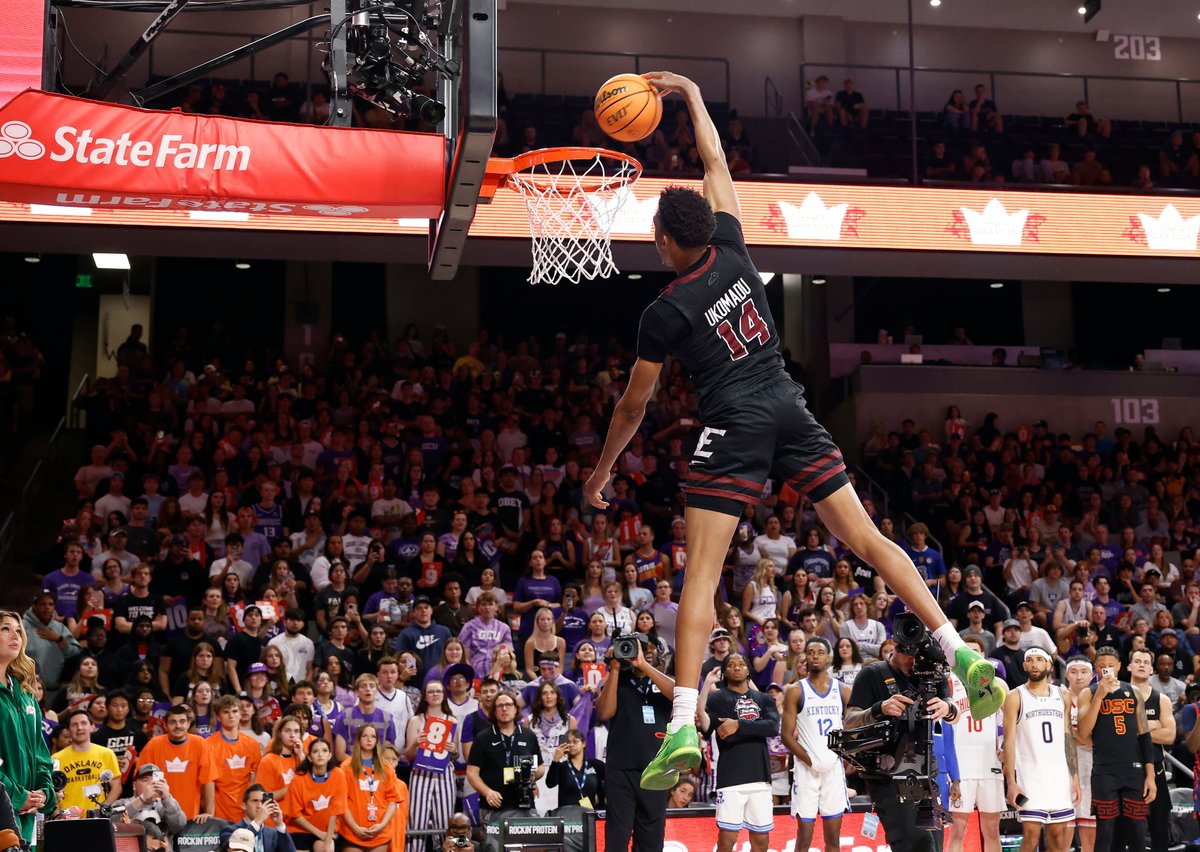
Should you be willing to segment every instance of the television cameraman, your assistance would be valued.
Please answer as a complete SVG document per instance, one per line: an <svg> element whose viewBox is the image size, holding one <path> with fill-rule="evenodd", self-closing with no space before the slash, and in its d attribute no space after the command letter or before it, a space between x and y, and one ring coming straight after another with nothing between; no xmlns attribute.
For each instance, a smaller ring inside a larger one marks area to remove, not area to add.
<svg viewBox="0 0 1200 852"><path fill-rule="evenodd" d="M476 731L469 757L466 776L470 785L480 796L481 821L485 824L510 816L532 816L534 784L545 772L545 766L540 765L540 748L533 732L517 724L518 709L516 697L509 691L501 691L492 704L491 726Z"/></svg>
<svg viewBox="0 0 1200 852"><path fill-rule="evenodd" d="M628 849L632 835L634 852L661 852L664 843L666 811L669 790L644 790L640 783L641 773L654 757L671 716L675 681L657 668L657 648L646 635L641 633L615 637L605 656L608 673L602 685L596 707L599 721L609 723L605 792L607 804L605 827L605 849ZM637 657L630 657L628 651L635 651Z"/></svg>
<svg viewBox="0 0 1200 852"><path fill-rule="evenodd" d="M922 691L921 680L913 675L916 657L929 642L929 635L916 617L907 612L897 616L894 628L896 648L889 660L877 662L862 669L854 681L844 723L846 730L873 724L887 718L902 718L953 722L959 712L951 701L951 689L947 677L941 677L935 685L936 695L927 700L924 714L917 716L916 699ZM897 783L891 775L863 772L862 776L892 849L896 852L936 852L940 845L935 845L931 831L918 827L918 810L915 801L901 801ZM893 753L900 742L901 730L896 730L880 750L885 753ZM940 649L934 644L926 649L936 654Z"/></svg>

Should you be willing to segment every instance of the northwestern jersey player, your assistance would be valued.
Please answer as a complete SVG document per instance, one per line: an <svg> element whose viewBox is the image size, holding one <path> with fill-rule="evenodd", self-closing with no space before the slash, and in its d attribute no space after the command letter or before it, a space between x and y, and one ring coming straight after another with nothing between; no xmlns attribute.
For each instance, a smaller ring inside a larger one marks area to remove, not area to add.
<svg viewBox="0 0 1200 852"><path fill-rule="evenodd" d="M828 674L833 652L829 642L822 637L814 637L805 642L805 657L808 676L789 686L785 694L781 726L782 738L794 757L791 811L797 820L796 850L809 850L813 836L816 816L821 815L825 852L838 852L842 816L849 808L842 760L828 748L828 734L841 729L851 688L835 680Z"/></svg>
<svg viewBox="0 0 1200 852"><path fill-rule="evenodd" d="M746 505L758 503L771 476L812 500L823 525L871 566L932 631L966 685L975 718L984 718L1002 706L1006 687L995 679L995 666L965 647L906 554L877 530L851 487L840 450L807 410L802 390L785 372L763 282L750 259L741 231L739 203L718 136L696 83L670 72L652 72L643 76L662 91L682 93L695 126L696 142L705 170L704 196L688 188L669 187L662 192L654 220L655 245L664 263L679 275L642 314L637 356L623 396L615 407L602 455L583 490L594 508L608 508L601 494L620 455L640 425L668 355L682 362L700 397L702 429L691 458L685 489L689 563L678 612L675 691L672 720L659 752L642 775L643 787L670 790L681 773L698 765L701 754L694 720L705 641L713 622L713 604L723 560Z"/></svg>
<svg viewBox="0 0 1200 852"><path fill-rule="evenodd" d="M1034 646L1024 653L1024 667L1029 679L1007 696L1004 708L1004 769L1008 782L1008 798L1016 806L1023 830L1021 852L1036 852L1044 826L1047 852L1068 852L1073 835L1074 807L1079 797L1076 743L1070 728L1071 697L1066 691L1049 680L1052 661L1045 649Z"/></svg>

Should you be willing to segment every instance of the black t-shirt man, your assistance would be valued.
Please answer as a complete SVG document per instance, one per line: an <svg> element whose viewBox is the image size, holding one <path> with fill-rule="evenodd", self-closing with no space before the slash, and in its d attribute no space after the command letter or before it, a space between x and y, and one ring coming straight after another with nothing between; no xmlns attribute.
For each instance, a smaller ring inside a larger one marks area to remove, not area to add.
<svg viewBox="0 0 1200 852"><path fill-rule="evenodd" d="M513 771L519 766L521 757L533 757L535 768L540 764L540 749L536 738L530 730L518 725L510 736L502 734L499 727L493 726L475 734L467 765L479 767L480 779L491 789L501 793L504 801L500 807L491 809L500 811L518 808L520 795L518 783L509 779L514 778ZM486 802L481 801L481 808L491 808Z"/></svg>

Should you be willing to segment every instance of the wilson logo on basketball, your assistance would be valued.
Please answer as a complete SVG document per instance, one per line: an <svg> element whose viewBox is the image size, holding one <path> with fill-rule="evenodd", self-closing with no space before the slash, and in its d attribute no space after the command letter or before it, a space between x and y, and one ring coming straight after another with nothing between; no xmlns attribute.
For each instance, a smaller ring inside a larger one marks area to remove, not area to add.
<svg viewBox="0 0 1200 852"><path fill-rule="evenodd" d="M57 128L54 134L54 146L49 152L49 160L60 163L74 162L86 165L110 165L160 169L232 171L246 171L250 165L251 151L250 146L213 143L196 144L184 141L181 134L165 134L154 140L134 140L128 131L115 138L96 135L88 128L81 129L66 125ZM30 125L20 121L9 121L0 128L0 158L15 156L31 161L42 159L47 153L46 145L35 139Z"/></svg>
<svg viewBox="0 0 1200 852"><path fill-rule="evenodd" d="M627 93L628 89L625 85L608 90L602 90L595 99L595 106L597 109L609 100L623 94Z"/></svg>

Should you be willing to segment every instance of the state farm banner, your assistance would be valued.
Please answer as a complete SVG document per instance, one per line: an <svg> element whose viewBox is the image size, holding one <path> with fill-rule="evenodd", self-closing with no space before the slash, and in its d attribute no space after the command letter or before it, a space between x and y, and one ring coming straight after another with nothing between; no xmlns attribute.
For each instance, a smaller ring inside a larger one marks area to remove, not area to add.
<svg viewBox="0 0 1200 852"><path fill-rule="evenodd" d="M268 214L302 216L429 219L441 215L444 199L445 139L437 134L301 125L138 109L27 89L0 110L0 198L7 201L72 208L202 212L233 215Z"/></svg>

